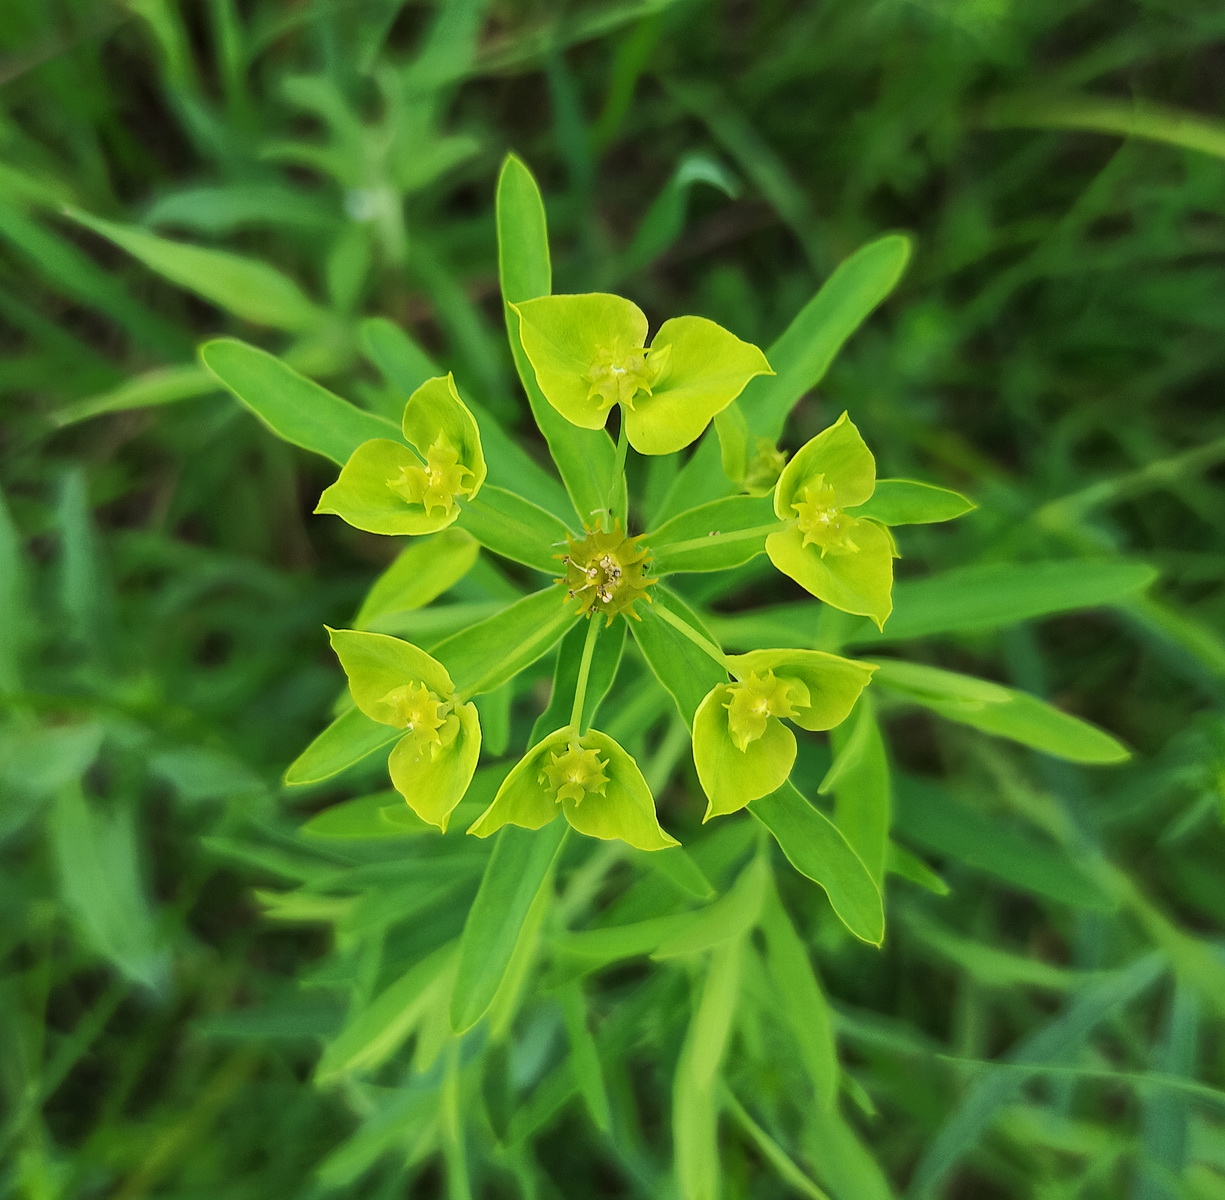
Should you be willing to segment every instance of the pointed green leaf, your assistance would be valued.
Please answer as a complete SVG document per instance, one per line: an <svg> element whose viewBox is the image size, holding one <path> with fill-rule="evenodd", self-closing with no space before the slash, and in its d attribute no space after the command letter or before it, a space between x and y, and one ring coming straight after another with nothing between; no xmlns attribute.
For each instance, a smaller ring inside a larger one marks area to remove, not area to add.
<svg viewBox="0 0 1225 1200"><path fill-rule="evenodd" d="M993 735L1007 738L1059 758L1089 764L1110 764L1125 761L1131 752L1116 738L1094 725L1057 709L1039 698L1022 692L1010 691L1008 702L987 704L971 701L935 701L916 696L919 701L946 718Z"/></svg>
<svg viewBox="0 0 1225 1200"><path fill-rule="evenodd" d="M869 870L834 823L805 799L791 783L786 783L775 792L751 803L748 809L770 832L794 868L824 889L836 914L856 937L873 945L881 945L885 927L882 895Z"/></svg>
<svg viewBox="0 0 1225 1200"><path fill-rule="evenodd" d="M565 552L568 527L551 513L515 494L498 487L486 486L479 497L463 503L458 524L487 549L501 556L553 575L561 573L560 558Z"/></svg>
<svg viewBox="0 0 1225 1200"><path fill-rule="evenodd" d="M453 527L434 535L417 538L408 544L370 588L353 623L356 628L376 630L380 619L422 608L457 583L472 568L479 554L479 544L472 536L460 529Z"/></svg>
<svg viewBox="0 0 1225 1200"><path fill-rule="evenodd" d="M497 838L461 936L459 963L450 1005L451 1025L456 1034L472 1028L489 1008L505 976L530 909L542 889L552 887L552 869L567 827L560 821L538 832L510 827L502 829Z"/></svg>
<svg viewBox="0 0 1225 1200"><path fill-rule="evenodd" d="M435 655L447 668L459 694L468 697L495 690L548 652L579 619L577 612L565 604L565 589L551 586L521 599L500 612L441 641L434 648Z"/></svg>
<svg viewBox="0 0 1225 1200"><path fill-rule="evenodd" d="M889 763L882 734L869 698L865 698L848 721L834 730L831 739L835 763L821 790L831 789L835 798L835 818L839 828L872 874L877 885L883 889L887 861L892 810L892 792Z"/></svg>
<svg viewBox="0 0 1225 1200"><path fill-rule="evenodd" d="M287 786L303 786L326 781L389 746L403 735L403 730L373 720L355 706L341 714L311 742L286 770L284 780Z"/></svg>
<svg viewBox="0 0 1225 1200"><path fill-rule="evenodd" d="M299 373L274 356L235 339L219 339L205 343L199 351L202 362L234 396L280 438L343 465L361 444L373 438L398 438L398 431L390 421L358 408Z"/></svg>
<svg viewBox="0 0 1225 1200"><path fill-rule="evenodd" d="M510 306L551 293L551 270L543 199L534 178L523 162L513 154L506 157L498 179L496 213L498 232L499 273L509 344L536 423L544 435L577 515L586 520L607 504L615 453L611 439L602 431L583 430L571 424L545 400L519 338L519 319Z"/></svg>
<svg viewBox="0 0 1225 1200"><path fill-rule="evenodd" d="M712 904L687 915L687 920L665 938L652 953L652 957L658 960L704 952L749 932L760 920L770 884L770 868L765 858L759 855L754 857L742 871L726 894Z"/></svg>
<svg viewBox="0 0 1225 1200"><path fill-rule="evenodd" d="M252 323L298 332L313 330L326 321L326 314L309 300L294 281L267 264L229 252L161 238L142 229L116 224L70 208L68 214L81 224L113 242L171 282Z"/></svg>
<svg viewBox="0 0 1225 1200"><path fill-rule="evenodd" d="M878 479L873 494L865 503L855 509L852 515L858 517L869 516L886 525L904 525L943 522L957 518L975 509L976 505L958 492L917 481L892 479Z"/></svg>
<svg viewBox="0 0 1225 1200"><path fill-rule="evenodd" d="M724 570L737 566L764 552L766 535L781 528L775 518L769 497L734 496L716 500L696 507L671 519L644 539L652 554L652 568L657 575L679 572Z"/></svg>
<svg viewBox="0 0 1225 1200"><path fill-rule="evenodd" d="M777 440L794 405L819 383L842 345L895 287L909 259L911 243L904 235L891 234L865 245L841 263L813 298L804 306L778 340L768 348L767 357L777 373L774 378L759 378L748 386L741 403L753 432Z"/></svg>

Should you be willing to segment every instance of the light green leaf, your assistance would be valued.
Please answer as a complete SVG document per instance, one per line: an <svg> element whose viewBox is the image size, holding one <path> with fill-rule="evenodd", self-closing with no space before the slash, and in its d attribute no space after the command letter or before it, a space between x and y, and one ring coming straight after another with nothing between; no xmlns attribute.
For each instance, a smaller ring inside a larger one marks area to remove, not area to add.
<svg viewBox="0 0 1225 1200"><path fill-rule="evenodd" d="M889 833L892 816L892 790L889 764L883 738L870 698L865 698L847 722L834 730L831 739L835 762L821 790L829 788L835 795L835 820L848 841L871 872L876 884L883 889L889 844Z"/></svg>
<svg viewBox="0 0 1225 1200"><path fill-rule="evenodd" d="M673 1086L672 1105L672 1129L680 1196L685 1200L718 1200L720 1185L720 1156L718 1138L718 1081L740 996L745 942L740 938L730 940L713 952L698 1003L681 1048Z"/></svg>
<svg viewBox="0 0 1225 1200"><path fill-rule="evenodd" d="M770 832L794 868L824 889L836 914L856 937L873 945L881 945L885 928L882 896L868 869L842 833L827 816L808 802L791 783L787 783L773 793L751 803L748 809Z"/></svg>
<svg viewBox="0 0 1225 1200"><path fill-rule="evenodd" d="M385 790L332 805L316 814L301 826L299 832L305 836L343 840L352 839L378 839L411 836L431 830L431 826L416 816L406 805L401 795L393 790ZM396 819L389 819L389 811L396 814Z"/></svg>
<svg viewBox="0 0 1225 1200"><path fill-rule="evenodd" d="M565 419L546 401L520 340L518 315L509 306L551 293L551 270L544 205L537 183L524 163L512 153L506 157L499 175L496 198L498 237L499 273L508 337L516 367L537 425L543 433L577 514L585 521L608 504L615 454L611 439L602 431L581 430Z"/></svg>
<svg viewBox="0 0 1225 1200"><path fill-rule="evenodd" d="M632 360L636 351L640 362L647 332L647 319L640 309L629 300L605 292L568 295L544 295L511 306L519 318L519 336L541 391L551 406L571 423L587 429L603 430L612 403L592 393L592 370L602 355L614 360Z"/></svg>
<svg viewBox="0 0 1225 1200"><path fill-rule="evenodd" d="M449 671L459 694L468 697L495 690L549 651L579 618L577 612L566 605L564 589L551 586L521 599L500 612L445 639L434 647L434 653Z"/></svg>
<svg viewBox="0 0 1225 1200"><path fill-rule="evenodd" d="M272 355L235 339L220 339L205 343L200 349L201 360L229 391L273 432L286 441L343 464L361 444L373 438L396 438L399 432L391 422L352 405L297 372Z"/></svg>
<svg viewBox="0 0 1225 1200"><path fill-rule="evenodd" d="M463 504L458 524L486 548L501 556L553 575L561 573L560 556L565 553L567 526L550 512L513 493L494 486L486 486L479 497Z"/></svg>
<svg viewBox="0 0 1225 1200"><path fill-rule="evenodd" d="M445 833L451 813L463 798L477 766L481 742L481 731L475 706L470 703L454 707L453 714L458 723L458 730L450 741L440 746L423 746L406 736L392 749L388 764L392 783L419 817Z"/></svg>
<svg viewBox="0 0 1225 1200"><path fill-rule="evenodd" d="M428 510L423 504L410 502L392 490L391 484L400 479L406 470L421 469L422 463L414 453L401 442L378 437L363 443L356 449L342 468L339 478L321 494L314 513L339 515L347 524L367 532L388 535L423 535L437 532L453 524L460 514L460 506L453 506L448 510Z"/></svg>
<svg viewBox="0 0 1225 1200"><path fill-rule="evenodd" d="M734 496L712 501L674 517L644 539L652 554L652 567L657 576L670 573L724 570L737 566L764 552L767 534L780 528L774 517L769 497Z"/></svg>
<svg viewBox="0 0 1225 1200"><path fill-rule="evenodd" d="M700 619L674 592L662 585L652 589L654 605L642 606L641 620L633 624L632 633L649 666L661 685L670 693L687 725L692 725L695 712L711 688L727 682L727 671L653 610L663 605L703 636L709 637Z"/></svg>
<svg viewBox="0 0 1225 1200"><path fill-rule="evenodd" d="M733 740L729 728L727 706L733 693L727 684L713 688L697 709L693 722L693 757L699 781L709 801L703 821L740 810L750 802L776 790L788 778L796 756L796 740L790 730L776 717L768 717L763 734L741 750Z"/></svg>
<svg viewBox="0 0 1225 1200"><path fill-rule="evenodd" d="M838 1060L831 1012L806 948L772 885L765 901L762 926L766 947L765 961L782 1016L786 1021L818 1104L831 1109L837 1097L841 1068Z"/></svg>
<svg viewBox="0 0 1225 1200"><path fill-rule="evenodd" d="M410 336L403 328L384 317L372 317L362 321L359 326L359 341L364 354L396 389L406 396L410 395L429 379L441 374L437 364Z"/></svg>
<svg viewBox="0 0 1225 1200"><path fill-rule="evenodd" d="M665 938L652 953L652 957L659 960L704 952L749 932L760 920L770 884L770 868L765 858L759 855L754 857L742 871L726 894L713 903L686 916L686 920Z"/></svg>
<svg viewBox="0 0 1225 1200"><path fill-rule="evenodd" d="M530 909L542 889L552 887L552 869L567 827L560 822L538 832L509 827L500 831L460 938L459 964L450 1003L451 1026L457 1034L472 1028L489 1008L505 976Z"/></svg>
<svg viewBox="0 0 1225 1200"><path fill-rule="evenodd" d="M880 685L912 697L922 697L930 700L985 704L1007 703L1013 694L1009 689L994 682L921 664L899 660L877 659L875 681Z"/></svg>
<svg viewBox="0 0 1225 1200"><path fill-rule="evenodd" d="M915 699L947 718L993 735L1007 738L1059 758L1090 764L1108 764L1121 762L1130 757L1130 751L1114 737L1094 725L1059 710L1037 697L1010 690L1010 698L1004 703L983 704L971 701L935 701L916 695Z"/></svg>
<svg viewBox="0 0 1225 1200"><path fill-rule="evenodd" d="M310 301L294 281L267 264L225 251L168 240L135 227L120 225L70 208L67 215L127 251L162 277L249 322L295 332L314 330L326 321L326 314Z"/></svg>
<svg viewBox="0 0 1225 1200"><path fill-rule="evenodd" d="M875 489L868 501L853 510L854 517L871 517L886 525L904 525L943 522L962 516L976 508L974 503L958 492L917 481L892 479L877 480Z"/></svg>
<svg viewBox="0 0 1225 1200"><path fill-rule="evenodd" d="M356 628L377 630L378 620L422 608L445 592L467 574L479 556L479 544L471 535L461 529L453 527L434 535L415 539L405 547L371 587L353 622Z"/></svg>
<svg viewBox="0 0 1225 1200"><path fill-rule="evenodd" d="M765 549L775 567L825 603L844 612L870 617L881 629L892 611L893 543L885 529L865 519L854 527L855 551L850 553L828 553L822 556L820 548L814 545L804 546L801 531L795 527L768 536Z"/></svg>
<svg viewBox="0 0 1225 1200"><path fill-rule="evenodd" d="M761 673L772 671L780 678L795 679L803 683L808 692L808 700L802 703L795 701L796 715L787 719L807 730L818 731L831 729L846 719L864 689L872 679L875 671L873 664L858 662L821 651L785 649L768 649L727 656L728 669L741 678L752 672Z"/></svg>
<svg viewBox="0 0 1225 1200"><path fill-rule="evenodd" d="M338 717L310 743L286 771L283 781L289 786L302 786L323 782L341 773L390 745L403 735L404 731L373 720L355 706Z"/></svg>
<svg viewBox="0 0 1225 1200"><path fill-rule="evenodd" d="M107 959L129 980L155 991L164 991L170 983L170 958L158 929L142 877L132 809L126 806L113 812L92 811L76 783L62 788L51 811L50 830L58 874L61 900L90 948Z"/></svg>
<svg viewBox="0 0 1225 1200"><path fill-rule="evenodd" d="M808 441L784 467L775 490L775 511L781 520L795 521L795 503L804 499L804 488L819 481L832 492L831 501L841 510L864 504L872 495L876 479L875 458L845 411L836 422Z"/></svg>
<svg viewBox="0 0 1225 1200"><path fill-rule="evenodd" d="M897 781L895 823L900 833L911 842L1005 881L1010 886L1072 907L1109 912L1116 904L1075 860L1056 847L976 807L962 803L948 793L902 774Z"/></svg>
<svg viewBox="0 0 1225 1200"><path fill-rule="evenodd" d="M328 1045L316 1069L315 1080L324 1085L345 1074L372 1071L390 1058L445 996L455 973L457 960L455 944L450 944L435 951L411 967L353 1018Z"/></svg>
<svg viewBox="0 0 1225 1200"><path fill-rule="evenodd" d="M867 628L854 634L854 645L962 632L975 632L1004 627L1040 616L1113 603L1146 588L1156 577L1156 572L1146 564L1123 560L1076 560L1022 563L995 563L956 569L921 579L903 581L895 591L896 610L890 620L887 634Z"/></svg>
<svg viewBox="0 0 1225 1200"><path fill-rule="evenodd" d="M388 701L388 694L408 684L421 684L444 700L449 700L455 691L451 678L443 666L423 650L403 640L383 634L361 631L328 629L331 644L348 678L350 691L358 707L369 717L384 724L402 724L394 704Z"/></svg>
<svg viewBox="0 0 1225 1200"><path fill-rule="evenodd" d="M624 414L629 444L640 453L649 455L670 454L690 445L701 435L715 415L734 401L754 376L773 374L768 361L759 348L740 339L717 324L703 317L687 316L666 320L652 340L648 364L661 359L666 365L648 396L638 396Z"/></svg>
<svg viewBox="0 0 1225 1200"><path fill-rule="evenodd" d="M607 1135L611 1129L612 1117L598 1049L587 1023L587 1007L579 981L572 981L558 990L570 1048L569 1064L587 1109L596 1127Z"/></svg>
<svg viewBox="0 0 1225 1200"><path fill-rule="evenodd" d="M746 388L741 404L753 432L777 440L794 405L811 389L818 384L841 347L889 293L894 289L904 270L911 251L910 239L893 233L863 246L839 265L814 297L805 305L778 340L766 352L776 374L773 378L758 378Z"/></svg>
<svg viewBox="0 0 1225 1200"><path fill-rule="evenodd" d="M159 368L139 374L108 391L88 397L52 412L49 418L60 428L107 413L161 406L217 393L216 377L194 364Z"/></svg>

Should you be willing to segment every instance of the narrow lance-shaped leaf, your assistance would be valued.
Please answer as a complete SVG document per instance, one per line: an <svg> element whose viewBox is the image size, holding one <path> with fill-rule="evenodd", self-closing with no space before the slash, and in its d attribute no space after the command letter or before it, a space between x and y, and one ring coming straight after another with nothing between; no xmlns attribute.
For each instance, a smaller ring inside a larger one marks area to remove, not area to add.
<svg viewBox="0 0 1225 1200"><path fill-rule="evenodd" d="M296 332L314 329L325 321L327 315L309 300L294 281L267 264L225 251L168 240L139 228L124 226L75 210L68 210L73 219L124 249L167 280L250 322Z"/></svg>
<svg viewBox="0 0 1225 1200"><path fill-rule="evenodd" d="M788 415L804 394L819 383L842 345L895 287L909 259L911 244L906 236L891 234L865 245L843 262L766 353L777 375L756 380L746 389L741 404L753 432L776 441L781 435Z"/></svg>
<svg viewBox="0 0 1225 1200"><path fill-rule="evenodd" d="M544 204L537 183L524 163L514 155L507 156L499 176L496 200L498 235L499 271L508 338L517 369L536 422L545 437L579 518L587 522L608 503L614 457L612 441L603 431L584 431L571 424L545 400L519 338L519 320L511 305L551 293L551 269Z"/></svg>
<svg viewBox="0 0 1225 1200"><path fill-rule="evenodd" d="M371 439L398 439L400 433L391 422L352 405L294 370L276 357L236 339L221 339L205 343L199 350L202 362L232 394L273 432L286 441L343 464L360 445Z"/></svg>

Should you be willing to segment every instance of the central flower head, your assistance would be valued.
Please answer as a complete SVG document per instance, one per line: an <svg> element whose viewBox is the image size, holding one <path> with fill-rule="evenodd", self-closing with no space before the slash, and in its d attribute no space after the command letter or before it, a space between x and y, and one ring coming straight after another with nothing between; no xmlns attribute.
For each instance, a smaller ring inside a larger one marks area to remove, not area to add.
<svg viewBox="0 0 1225 1200"><path fill-rule="evenodd" d="M387 481L389 488L408 502L422 504L429 516L439 509L443 515L449 515L455 506L457 495L470 496L474 491L471 482L475 472L459 461L459 453L444 434L439 434L427 450L425 466L402 466L399 477Z"/></svg>
<svg viewBox="0 0 1225 1200"><path fill-rule="evenodd" d="M539 782L547 784L558 803L568 799L578 804L589 794L603 794L609 780L605 770L608 764L595 749L584 747L572 741L562 753L554 752L540 771Z"/></svg>
<svg viewBox="0 0 1225 1200"><path fill-rule="evenodd" d="M641 536L630 538L622 530L619 522L614 522L612 530L587 530L586 536L579 541L567 534L568 552L560 557L566 573L555 581L566 586L569 598L578 600L582 614L589 617L597 613L606 615L608 625L619 612L640 620L632 606L639 599L652 600L647 589L657 581L645 576L650 553L639 544Z"/></svg>
<svg viewBox="0 0 1225 1200"><path fill-rule="evenodd" d="M382 703L390 708L394 724L401 726L419 752L424 751L432 758L443 744L442 734L452 706L422 683L409 683L391 690L382 699Z"/></svg>
<svg viewBox="0 0 1225 1200"><path fill-rule="evenodd" d="M822 557L827 554L842 555L858 553L859 548L853 539L854 530L859 523L857 519L849 516L837 507L834 487L826 482L824 474L819 474L798 493L796 501L791 506L797 515L796 522L803 537L802 546L813 544L820 548Z"/></svg>
<svg viewBox="0 0 1225 1200"><path fill-rule="evenodd" d="M742 751L764 735L769 717L791 718L797 715L797 706L806 702L808 697L800 694L804 689L798 681L776 678L772 670L767 670L762 673L750 672L742 681L728 685L727 690L730 697L724 706L728 711L728 729L738 749Z"/></svg>

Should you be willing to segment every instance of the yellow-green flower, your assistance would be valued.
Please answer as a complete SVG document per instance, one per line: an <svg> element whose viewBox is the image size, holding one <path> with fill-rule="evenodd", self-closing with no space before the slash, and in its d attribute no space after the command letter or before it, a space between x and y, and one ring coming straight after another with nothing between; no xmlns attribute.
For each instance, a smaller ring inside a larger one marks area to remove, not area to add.
<svg viewBox="0 0 1225 1200"><path fill-rule="evenodd" d="M652 794L634 759L610 736L592 728L580 736L574 728L562 728L544 738L525 755L505 779L489 807L467 832L485 838L507 823L538 830L561 814L576 831L600 839L619 839L641 850L658 850L679 844L659 826Z"/></svg>
<svg viewBox="0 0 1225 1200"><path fill-rule="evenodd" d="M845 412L837 422L803 446L781 472L774 494L775 513L788 527L767 537L766 550L774 566L818 598L842 611L869 617L880 627L892 611L892 561L897 551L891 534L880 520L856 511L870 500L876 487L875 459Z"/></svg>
<svg viewBox="0 0 1225 1200"><path fill-rule="evenodd" d="M687 316L666 320L647 347L648 319L633 302L609 293L544 296L512 305L519 317L521 342L545 399L572 424L591 429L603 429L612 408L620 404L628 443L641 454L670 454L696 441L715 415L730 405L754 376L773 373L762 351L706 318Z"/></svg>
<svg viewBox="0 0 1225 1200"><path fill-rule="evenodd" d="M485 480L486 467L476 420L459 396L451 375L429 379L408 398L401 423L406 444L383 438L369 440L357 447L343 468L337 481L323 492L315 512L333 513L359 529L380 534L424 534L439 531L457 520L462 501L475 497Z"/></svg>

